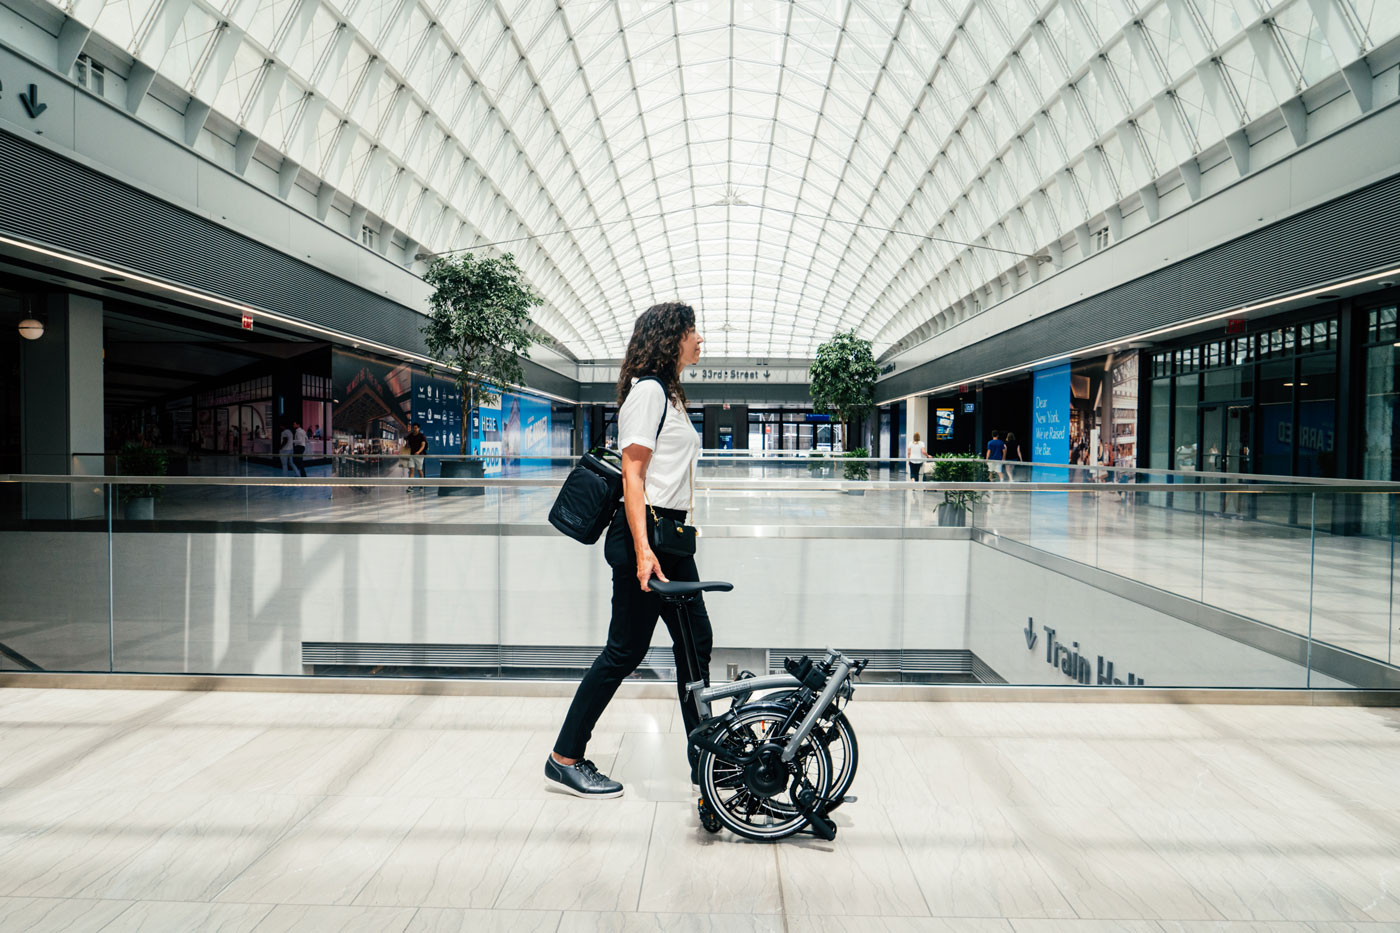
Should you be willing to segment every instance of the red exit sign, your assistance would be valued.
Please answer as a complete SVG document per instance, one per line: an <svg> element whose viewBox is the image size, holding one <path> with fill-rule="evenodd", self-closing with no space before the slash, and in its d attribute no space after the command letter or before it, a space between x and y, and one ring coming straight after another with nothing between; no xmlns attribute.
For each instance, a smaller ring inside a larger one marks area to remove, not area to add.
<svg viewBox="0 0 1400 933"><path fill-rule="evenodd" d="M241 317L241 325L242 329L252 331L254 323L253 316L248 313L243 313Z"/></svg>
<svg viewBox="0 0 1400 933"><path fill-rule="evenodd" d="M1247 319L1239 318L1237 319L1228 319L1226 325L1226 334L1241 334L1246 332L1247 326Z"/></svg>

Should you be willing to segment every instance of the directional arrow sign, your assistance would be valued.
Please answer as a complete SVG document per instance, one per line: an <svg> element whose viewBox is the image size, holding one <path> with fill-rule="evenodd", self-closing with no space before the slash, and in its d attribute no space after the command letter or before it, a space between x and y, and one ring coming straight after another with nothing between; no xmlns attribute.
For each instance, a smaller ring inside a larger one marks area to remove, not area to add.
<svg viewBox="0 0 1400 933"><path fill-rule="evenodd" d="M39 102L37 88L36 84L29 84L27 93L22 91L19 96L24 107L30 118L36 118L46 110L49 105Z"/></svg>
<svg viewBox="0 0 1400 933"><path fill-rule="evenodd" d="M1027 627L1023 630L1024 632L1028 650L1033 650L1038 637L1034 629L1033 618L1028 618L1028 622Z"/></svg>

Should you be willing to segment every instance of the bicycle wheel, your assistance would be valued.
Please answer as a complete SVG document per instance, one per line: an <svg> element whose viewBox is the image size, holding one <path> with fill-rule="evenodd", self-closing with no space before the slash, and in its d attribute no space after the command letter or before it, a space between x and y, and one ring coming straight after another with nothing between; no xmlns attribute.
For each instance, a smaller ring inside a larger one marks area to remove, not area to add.
<svg viewBox="0 0 1400 933"><path fill-rule="evenodd" d="M830 798L837 801L848 792L854 780L858 763L858 747L854 729L841 711L835 711L832 715L819 718L814 733L819 731L832 759L833 775ZM774 702L789 707L797 701L797 691L789 691L762 697L762 703Z"/></svg>
<svg viewBox="0 0 1400 933"><path fill-rule="evenodd" d="M703 752L699 764L702 794L724 826L739 835L759 841L771 841L789 837L805 828L810 821L797 810L798 794L809 790L818 800L828 795L832 773L831 760L824 743L808 735L791 762L781 762L782 744L790 733L777 734L783 719L781 711L771 708L742 708L715 741L736 755L758 752L758 759L744 767L718 758L711 752Z"/></svg>

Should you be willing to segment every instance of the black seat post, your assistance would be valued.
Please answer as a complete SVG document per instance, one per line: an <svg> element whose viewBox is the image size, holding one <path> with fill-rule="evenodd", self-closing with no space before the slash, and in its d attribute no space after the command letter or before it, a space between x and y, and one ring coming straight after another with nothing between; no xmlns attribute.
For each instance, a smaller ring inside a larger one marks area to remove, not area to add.
<svg viewBox="0 0 1400 933"><path fill-rule="evenodd" d="M689 670L676 672L682 686L701 680L699 659L695 646L688 605L692 597L670 598L662 597L676 608L678 626L681 632L684 660ZM692 692L688 698L693 705L700 719L707 718L707 712L697 692Z"/></svg>

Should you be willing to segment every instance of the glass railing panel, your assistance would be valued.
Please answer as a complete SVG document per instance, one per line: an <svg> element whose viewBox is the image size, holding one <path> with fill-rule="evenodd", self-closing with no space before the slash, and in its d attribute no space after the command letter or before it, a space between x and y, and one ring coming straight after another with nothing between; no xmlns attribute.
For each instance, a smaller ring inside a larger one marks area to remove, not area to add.
<svg viewBox="0 0 1400 933"><path fill-rule="evenodd" d="M311 476L307 478L166 478L148 516L127 510L112 524L114 584L111 609L115 636L115 670L129 672L252 674L359 674L419 676L432 669L433 645L474 646L455 651L449 662L468 660L474 677L498 674L500 575L500 500L495 490L472 488L477 495L437 495L442 482L395 480L369 485Z"/></svg>
<svg viewBox="0 0 1400 933"><path fill-rule="evenodd" d="M1113 485L1100 490L1097 499L1097 545L1094 565L1100 569L1178 596L1199 600L1202 592L1202 518L1199 508L1200 492L1171 490L1169 506L1155 506L1141 494Z"/></svg>
<svg viewBox="0 0 1400 933"><path fill-rule="evenodd" d="M29 670L103 672L109 671L110 653L108 522L110 488L99 479L56 479L49 482L0 482L0 624L0 672Z"/></svg>
<svg viewBox="0 0 1400 933"><path fill-rule="evenodd" d="M1379 526L1379 535L1389 539L1388 578L1386 582L1388 593L1387 664L1400 665L1400 612L1396 602L1400 597L1400 578L1397 574L1397 560L1400 556L1397 552L1397 539L1400 535L1400 495L1386 495L1381 506L1375 507L1374 497L1364 503L1374 508L1375 512L1384 517ZM1362 527L1370 529L1377 529L1377 524L1369 521Z"/></svg>
<svg viewBox="0 0 1400 933"><path fill-rule="evenodd" d="M1307 495L1318 521L1312 542L1310 608L1313 639L1378 661L1391 662L1391 604L1392 538L1385 528L1368 527L1362 516L1394 512L1394 495L1319 491ZM1297 583L1286 591L1297 590Z"/></svg>
<svg viewBox="0 0 1400 933"><path fill-rule="evenodd" d="M871 678L926 682L997 681L1054 685L1112 682L1158 686L1306 686L1334 686L1351 682L1342 656L1384 666L1392 654L1395 494L1280 486L1126 482L1127 471L1060 470L1075 478L1050 487L1027 480L968 487L874 480L709 478L697 482L695 523L702 529L698 561L702 576L732 580L737 591L712 597L718 672L780 664L783 655L837 647L879 658ZM28 494L11 482L6 546L22 557L32 536L43 569L65 566L69 551L103 571L72 586L51 580L0 613L0 644L41 634L47 666L131 672L578 678L606 639L612 584L600 544L586 549L546 524L564 465L506 458L497 477L458 480L331 476L167 477L113 483L110 539L104 486L82 480L99 509L84 519L25 516L24 508L51 499L72 511L78 492ZM669 676L663 649L641 676ZM25 579L6 579L5 593L24 592ZM106 602L108 545L114 570Z"/></svg>

